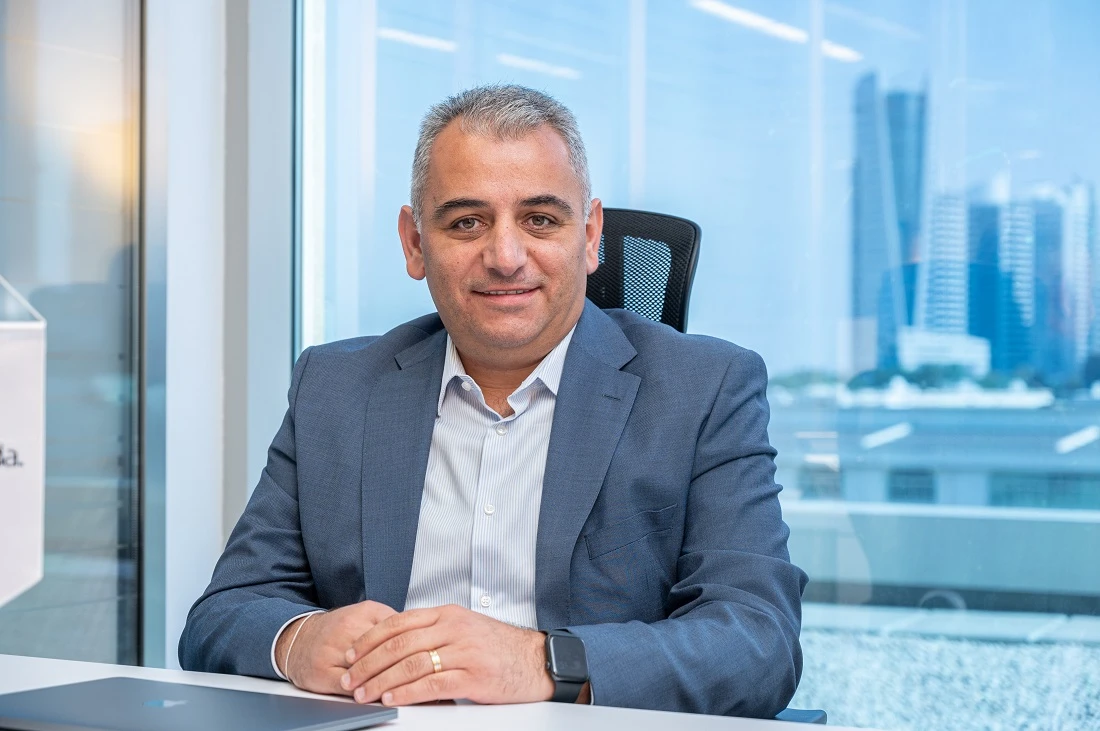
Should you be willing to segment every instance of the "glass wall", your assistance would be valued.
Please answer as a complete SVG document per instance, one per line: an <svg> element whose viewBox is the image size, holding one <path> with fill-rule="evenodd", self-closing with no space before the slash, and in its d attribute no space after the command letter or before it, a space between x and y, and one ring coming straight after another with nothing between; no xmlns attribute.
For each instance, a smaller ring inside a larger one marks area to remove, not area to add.
<svg viewBox="0 0 1100 731"><path fill-rule="evenodd" d="M45 578L0 610L0 652L106 662L138 662L138 540L136 311L138 98L140 87L140 3L136 0L7 0L0 3L0 272L47 321Z"/></svg>
<svg viewBox="0 0 1100 731"><path fill-rule="evenodd" d="M588 146L595 193L608 205L655 210L694 219L704 231L688 331L726 338L762 353L771 374L772 426L793 559L810 574L803 635L807 666L794 706L826 708L835 723L893 728L1081 728L1100 723L1100 477L1100 143L1100 6L1067 0L875 0L714 0L533 3L498 0L437 0L433 2L302 0L302 345L385 330L433 308L425 286L406 277L395 222L405 202L418 121L430 104L473 83L516 82L546 90L575 110Z"/></svg>

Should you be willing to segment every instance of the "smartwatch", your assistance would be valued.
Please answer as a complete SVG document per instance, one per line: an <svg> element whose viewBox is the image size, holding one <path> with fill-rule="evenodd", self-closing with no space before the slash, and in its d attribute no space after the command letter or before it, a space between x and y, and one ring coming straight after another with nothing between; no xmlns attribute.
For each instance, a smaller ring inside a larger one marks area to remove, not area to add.
<svg viewBox="0 0 1100 731"><path fill-rule="evenodd" d="M584 684L590 680L584 644L581 638L566 630L552 630L547 633L546 644L547 668L555 687L551 700L555 702L576 703Z"/></svg>

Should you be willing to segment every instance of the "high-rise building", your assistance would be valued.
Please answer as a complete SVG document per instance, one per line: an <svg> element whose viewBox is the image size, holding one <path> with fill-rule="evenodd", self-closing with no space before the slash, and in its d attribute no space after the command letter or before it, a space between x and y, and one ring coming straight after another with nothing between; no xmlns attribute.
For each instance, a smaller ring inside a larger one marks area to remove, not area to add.
<svg viewBox="0 0 1100 731"><path fill-rule="evenodd" d="M886 94L887 128L893 177L895 209L901 250L901 261L906 264L920 259L919 238L921 230L922 192L924 180L925 131L926 125L925 112L926 96L922 94L895 91Z"/></svg>
<svg viewBox="0 0 1100 731"><path fill-rule="evenodd" d="M1028 371L1033 362L1031 340L1034 317L1035 265L1034 212L1030 203L1010 200L1010 180L1006 176L974 189L968 209L968 333L990 341L991 367L1002 374L1011 375Z"/></svg>
<svg viewBox="0 0 1100 731"><path fill-rule="evenodd" d="M1092 269L1096 263L1092 257L1095 202L1092 185L1082 182L1075 182L1066 187L1064 193L1064 223L1063 278L1065 290L1062 298L1068 302L1067 322L1073 373L1079 376L1089 352L1092 318Z"/></svg>
<svg viewBox="0 0 1100 731"><path fill-rule="evenodd" d="M897 332L914 324L913 289L916 279L912 272L907 276L903 266L917 260L921 226L925 125L925 93L892 92L884 98L874 73L860 78L855 91L855 156L853 164L852 275L853 364L856 372L896 364Z"/></svg>
<svg viewBox="0 0 1100 731"><path fill-rule="evenodd" d="M1035 320L1033 344L1035 366L1045 379L1053 383L1062 383L1072 378L1074 371L1074 341L1071 311L1072 306L1065 280L1065 264L1072 258L1068 255L1065 238L1065 218L1064 197L1061 191L1054 189L1045 189L1038 192L1032 203L1035 214L1034 226L1035 248L1035 280L1034 301Z"/></svg>
<svg viewBox="0 0 1100 731"><path fill-rule="evenodd" d="M1090 355L1100 355L1100 205L1098 201L1095 188L1090 185L1090 194L1089 217L1090 222L1089 241L1089 257L1091 273L1091 324L1088 349Z"/></svg>
<svg viewBox="0 0 1100 731"><path fill-rule="evenodd" d="M960 366L977 378L984 377L989 371L991 362L990 337L972 334L969 313L971 235L968 229L968 209L966 200L961 194L941 193L932 200L923 259L915 266L917 295L912 327L904 327L899 330L895 345L898 366L905 371L914 371L926 366Z"/></svg>
<svg viewBox="0 0 1100 731"><path fill-rule="evenodd" d="M1037 365L1033 353L1033 339L1035 322L1035 210L1029 202L1013 201L1005 205L1001 213L998 246L998 281L995 342L992 355L993 368L1003 373L1014 373Z"/></svg>
<svg viewBox="0 0 1100 731"><path fill-rule="evenodd" d="M1044 186L1036 190L1032 204L1035 212L1035 283L1034 300L1035 322L1033 344L1035 366L1048 380L1056 384L1077 383L1080 379L1088 356L1097 343L1093 313L1098 294L1095 284L1097 259L1095 190L1090 183L1076 182L1063 188Z"/></svg>
<svg viewBox="0 0 1100 731"><path fill-rule="evenodd" d="M999 300L999 252L1004 208L995 201L970 201L968 212L968 331L971 335L989 340L994 363L996 363L1000 344L998 336L997 319L1001 304Z"/></svg>
<svg viewBox="0 0 1100 731"><path fill-rule="evenodd" d="M959 194L941 194L935 197L931 207L928 251L925 266L925 276L918 286L917 322L921 329L936 333L964 335L968 332L968 232L966 200Z"/></svg>

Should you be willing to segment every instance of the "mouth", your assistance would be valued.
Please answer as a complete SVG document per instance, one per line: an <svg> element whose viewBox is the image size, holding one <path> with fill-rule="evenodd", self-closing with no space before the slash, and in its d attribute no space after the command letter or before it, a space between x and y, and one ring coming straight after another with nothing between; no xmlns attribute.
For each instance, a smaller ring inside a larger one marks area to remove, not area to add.
<svg viewBox="0 0 1100 731"><path fill-rule="evenodd" d="M475 290L475 294L479 297L484 298L484 301L503 306L517 305L521 305L532 298L539 287L521 288L497 289Z"/></svg>

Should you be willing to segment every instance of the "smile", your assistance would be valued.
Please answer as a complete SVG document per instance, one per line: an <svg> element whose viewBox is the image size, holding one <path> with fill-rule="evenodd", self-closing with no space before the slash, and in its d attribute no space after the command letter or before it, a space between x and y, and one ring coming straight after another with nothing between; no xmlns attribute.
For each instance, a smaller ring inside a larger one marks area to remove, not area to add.
<svg viewBox="0 0 1100 731"><path fill-rule="evenodd" d="M485 294L494 296L503 295L514 295L523 294L532 290L523 289L521 290L498 290L483 292Z"/></svg>

